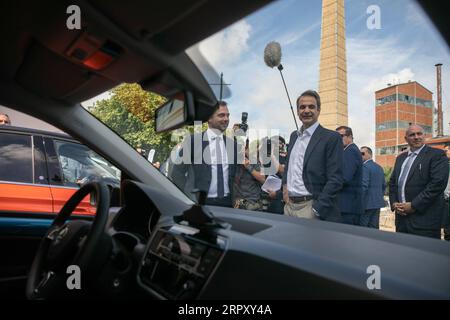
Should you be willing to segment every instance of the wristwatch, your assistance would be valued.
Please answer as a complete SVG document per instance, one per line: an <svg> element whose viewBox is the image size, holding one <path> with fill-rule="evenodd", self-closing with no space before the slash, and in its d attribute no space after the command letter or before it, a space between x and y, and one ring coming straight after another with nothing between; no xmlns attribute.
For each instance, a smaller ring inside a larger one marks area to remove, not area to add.
<svg viewBox="0 0 450 320"><path fill-rule="evenodd" d="M315 208L312 208L313 213L318 217L320 218L320 216L318 212Z"/></svg>

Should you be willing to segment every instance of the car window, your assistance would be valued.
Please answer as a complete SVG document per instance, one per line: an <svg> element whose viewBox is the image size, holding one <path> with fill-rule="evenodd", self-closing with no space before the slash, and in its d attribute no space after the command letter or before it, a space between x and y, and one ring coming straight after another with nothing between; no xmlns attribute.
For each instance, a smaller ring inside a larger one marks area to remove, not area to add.
<svg viewBox="0 0 450 320"><path fill-rule="evenodd" d="M75 187L94 180L102 180L114 186L118 186L120 183L120 171L103 158L85 146L80 144L59 140L54 140L56 150L62 171L63 175L63 185L68 186Z"/></svg>
<svg viewBox="0 0 450 320"><path fill-rule="evenodd" d="M280 189L271 193L262 189L263 183L259 175L249 176L251 170L260 171L267 178L271 176L269 187L280 188L277 179L283 176L292 133L302 125L296 110L296 101L300 94L309 89L317 91L323 99L318 122L325 128L334 131L341 125L352 127L354 142L358 147L366 146L373 150L373 160L381 166L388 184L396 158L406 145L404 134L411 122L419 123L423 128L430 146L441 148L450 141L447 137L444 142L432 141L438 135L437 120L436 64L443 63L443 68L450 65L450 57L446 45L416 2L408 0L367 2L363 1L285 1L275 2L187 49L187 53L205 77L217 99L226 101L229 113L229 124L225 133L230 136L236 133L234 128L245 129L236 139L242 141L248 139L251 165L247 167L239 166L229 187L238 191L246 190L233 205L241 208L283 214L284 200ZM195 181L208 175L194 166L189 167L174 179L174 167L184 159L182 154L183 144L193 132L205 132L208 127L206 123L195 128L189 127L158 134L154 131L154 110L166 100L151 92L144 91L139 84L123 84L84 103L84 107L123 138L138 152L144 156L193 200L192 189L198 189ZM394 213L389 208L389 187L383 191L383 205L381 209L380 224L382 229L391 230ZM281 46L280 61L271 64L264 51L273 40ZM275 173L268 171L259 154L265 151L266 155L272 153L280 170ZM442 72L443 83L450 81L449 72ZM448 123L448 112L443 111L443 123ZM448 106L448 99L444 92L442 106ZM449 134L449 127L444 125L444 135ZM301 18L297 18L301 12L308 12ZM338 8L331 3L340 3Z"/></svg>
<svg viewBox="0 0 450 320"><path fill-rule="evenodd" d="M11 133L0 133L0 180L5 181L27 183L33 183L32 147L31 140L31 136Z"/></svg>

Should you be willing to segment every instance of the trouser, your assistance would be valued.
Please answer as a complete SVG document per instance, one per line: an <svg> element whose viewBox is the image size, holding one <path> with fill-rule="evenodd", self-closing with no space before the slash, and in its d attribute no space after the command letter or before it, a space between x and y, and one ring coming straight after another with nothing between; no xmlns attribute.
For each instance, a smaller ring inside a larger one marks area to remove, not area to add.
<svg viewBox="0 0 450 320"><path fill-rule="evenodd" d="M315 219L319 220L319 219L314 213L312 209L313 201L314 200L307 200L307 201L296 203L290 202L284 205L284 214L288 216L292 216L309 219Z"/></svg>
<svg viewBox="0 0 450 320"><path fill-rule="evenodd" d="M281 189L276 192L276 198L270 200L270 203L267 211L271 213L282 214L284 213L284 204L282 201L283 198Z"/></svg>
<svg viewBox="0 0 450 320"><path fill-rule="evenodd" d="M367 209L360 217L360 226L363 226L371 228L379 229L379 225L380 209Z"/></svg>
<svg viewBox="0 0 450 320"><path fill-rule="evenodd" d="M360 214L356 214L352 213L341 212L342 220L342 221L344 224L355 225L360 225Z"/></svg>
<svg viewBox="0 0 450 320"><path fill-rule="evenodd" d="M406 233L411 234L428 237L434 238L441 239L441 229L418 229L411 227L410 223L404 217L397 214L396 217L396 232Z"/></svg>
<svg viewBox="0 0 450 320"><path fill-rule="evenodd" d="M450 203L450 198L446 200L445 213L443 219L443 224L444 238L446 241L450 241L450 206L449 201Z"/></svg>

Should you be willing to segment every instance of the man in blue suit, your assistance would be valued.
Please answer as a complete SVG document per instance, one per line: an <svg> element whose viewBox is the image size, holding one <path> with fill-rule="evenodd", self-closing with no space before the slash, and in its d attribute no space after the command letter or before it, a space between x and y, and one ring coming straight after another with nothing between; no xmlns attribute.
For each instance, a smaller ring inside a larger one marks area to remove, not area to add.
<svg viewBox="0 0 450 320"><path fill-rule="evenodd" d="M354 225L359 225L359 221L360 217L363 212L362 193L362 167L363 163L361 154L359 149L353 141L353 137L352 128L345 126L339 126L336 130L341 136L344 147L343 158L343 176L344 180L343 187L339 195L339 203L342 217L344 223Z"/></svg>
<svg viewBox="0 0 450 320"><path fill-rule="evenodd" d="M361 154L364 161L363 166L363 178L362 182L363 190L363 201L365 210L360 219L360 225L366 227L379 229L379 222L380 208L385 207L384 194L386 188L386 184L382 167L373 161L372 158L373 154L371 148L365 146L361 148Z"/></svg>
<svg viewBox="0 0 450 320"><path fill-rule="evenodd" d="M303 124L299 131L294 131L290 137L283 180L283 188L284 214L286 215L310 219L317 219L338 222L342 222L337 201L337 194L342 187L342 163L343 159L342 152L342 141L336 132L323 128L318 121L321 106L319 94L315 91L309 90L301 94L296 101L298 117Z"/></svg>

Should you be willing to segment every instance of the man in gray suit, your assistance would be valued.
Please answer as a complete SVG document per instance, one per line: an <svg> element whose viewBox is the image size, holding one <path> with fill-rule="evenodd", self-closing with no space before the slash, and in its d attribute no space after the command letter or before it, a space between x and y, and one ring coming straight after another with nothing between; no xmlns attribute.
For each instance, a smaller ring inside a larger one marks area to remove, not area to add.
<svg viewBox="0 0 450 320"><path fill-rule="evenodd" d="M173 165L171 180L182 190L188 194L194 189L206 192L207 194L206 204L227 207L232 207L232 190L233 182L236 170L237 158L237 145L235 140L226 137L224 133L228 126L229 122L229 111L226 102L220 101L216 106L214 113L209 118L207 131L191 135L185 139L179 155L182 160Z"/></svg>
<svg viewBox="0 0 450 320"><path fill-rule="evenodd" d="M384 172L381 166L374 162L372 159L373 154L371 148L365 146L361 148L361 154L364 162L363 165L363 179L362 183L363 189L363 200L365 212L360 216L360 225L366 227L379 229L379 222L380 208L385 207L384 194L386 187Z"/></svg>

